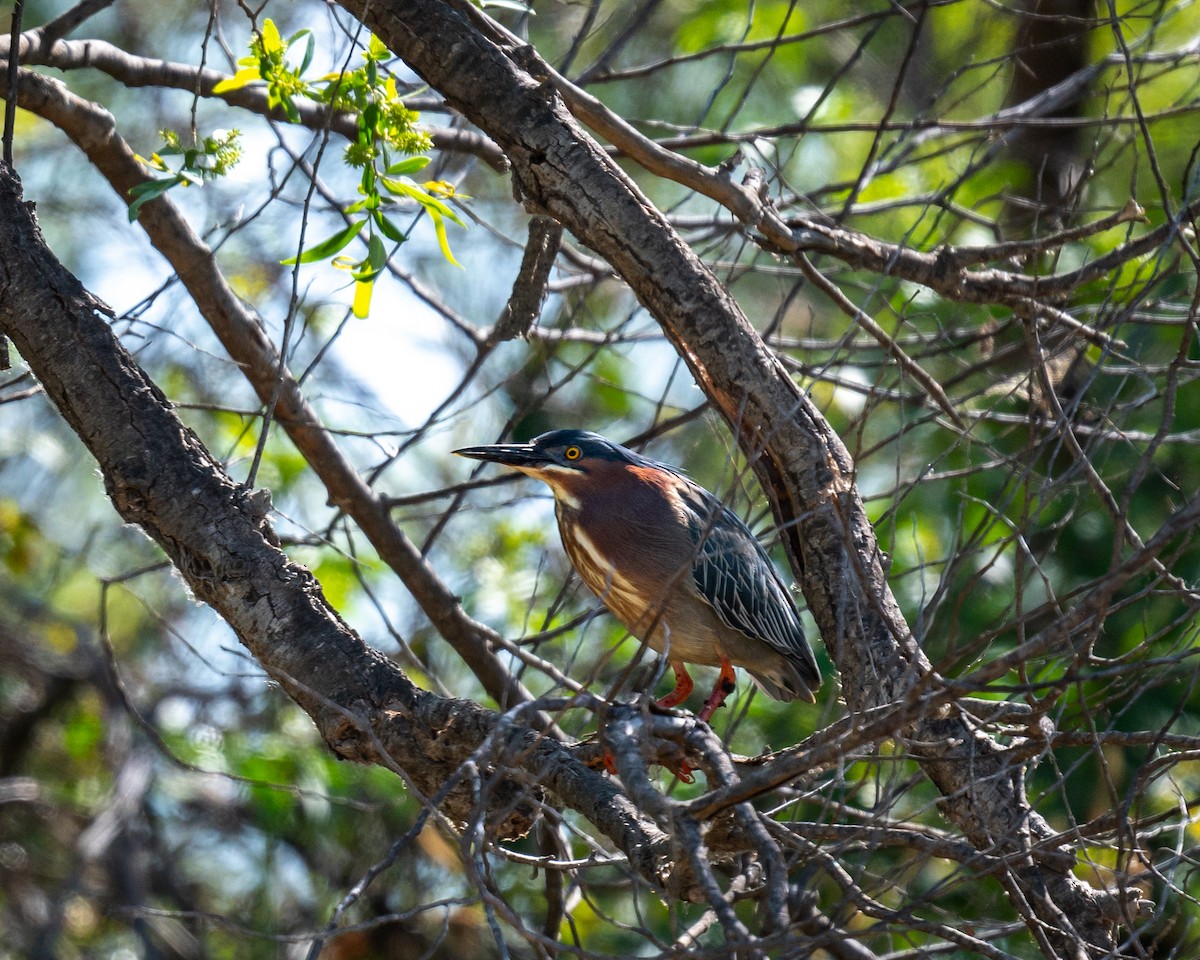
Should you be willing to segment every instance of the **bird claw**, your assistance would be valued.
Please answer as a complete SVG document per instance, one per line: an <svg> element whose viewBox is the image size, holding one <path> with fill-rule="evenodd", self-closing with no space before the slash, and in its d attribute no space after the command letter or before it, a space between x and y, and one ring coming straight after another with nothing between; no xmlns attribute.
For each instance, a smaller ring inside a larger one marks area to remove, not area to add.
<svg viewBox="0 0 1200 960"><path fill-rule="evenodd" d="M686 760L681 760L676 763L665 762L661 765L672 772L682 783L691 784L695 782L694 768L689 765ZM604 772L612 776L618 776L619 773L613 753L606 748L601 756L601 760ZM600 765L596 765L594 769L599 769Z"/></svg>

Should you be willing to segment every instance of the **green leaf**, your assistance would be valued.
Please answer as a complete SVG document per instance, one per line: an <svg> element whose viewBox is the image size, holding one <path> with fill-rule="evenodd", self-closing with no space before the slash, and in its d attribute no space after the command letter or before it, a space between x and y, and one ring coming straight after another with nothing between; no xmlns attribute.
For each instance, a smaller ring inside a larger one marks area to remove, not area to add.
<svg viewBox="0 0 1200 960"><path fill-rule="evenodd" d="M409 238L387 217L377 209L372 211L372 216L376 224L385 237L390 240L397 243L403 243Z"/></svg>
<svg viewBox="0 0 1200 960"><path fill-rule="evenodd" d="M420 191L421 195L416 197L425 209L432 214L436 214L451 220L461 226L465 226L454 211L441 200L424 191Z"/></svg>
<svg viewBox="0 0 1200 960"><path fill-rule="evenodd" d="M436 204L439 213L459 226L465 229L466 225L453 209L439 199L430 194L430 201Z"/></svg>
<svg viewBox="0 0 1200 960"><path fill-rule="evenodd" d="M380 109L378 105L374 103L370 103L364 108L360 117L360 131L369 132L372 142L375 138L380 118Z"/></svg>
<svg viewBox="0 0 1200 960"><path fill-rule="evenodd" d="M372 34L369 39L368 48L364 56L369 59L378 60L382 60L386 59L390 56L390 52L384 43L376 36Z"/></svg>
<svg viewBox="0 0 1200 960"><path fill-rule="evenodd" d="M130 222L136 221L141 206L162 195L182 181L177 177L173 177L147 181L132 188L127 192L132 200L129 206L128 213Z"/></svg>
<svg viewBox="0 0 1200 960"><path fill-rule="evenodd" d="M454 257L449 246L443 217L436 211L430 208L428 212L434 224L436 234L441 251L445 259L454 265L461 268L461 265Z"/></svg>
<svg viewBox="0 0 1200 960"><path fill-rule="evenodd" d="M383 270L387 260L387 255L383 242L378 235L372 233L369 241L367 262L372 270L377 273Z"/></svg>
<svg viewBox="0 0 1200 960"><path fill-rule="evenodd" d="M298 263L308 263L326 259L333 256L348 245L361 230L363 226L367 221L363 219L353 223L329 238L304 251L298 256L281 261L281 265L294 265Z"/></svg>
<svg viewBox="0 0 1200 960"><path fill-rule="evenodd" d="M444 219L449 219L461 226L465 226L453 210L440 200L405 178L397 179L384 177L379 179L388 191L394 195L408 197L417 201L430 216L433 221L439 244L444 257L455 266L461 266L451 253L446 234Z"/></svg>
<svg viewBox="0 0 1200 960"><path fill-rule="evenodd" d="M386 174L393 176L400 176L418 172L430 163L430 158L426 156L414 156L393 164L386 169Z"/></svg>
<svg viewBox="0 0 1200 960"><path fill-rule="evenodd" d="M455 212L445 203L424 189L411 182L403 179L394 181L398 189L392 192L413 198L428 211L449 219L461 226L464 225ZM385 186L387 182L385 178Z"/></svg>
<svg viewBox="0 0 1200 960"><path fill-rule="evenodd" d="M262 44L264 53L269 55L278 52L282 53L285 47L277 28L272 19L268 18L264 20L262 32Z"/></svg>
<svg viewBox="0 0 1200 960"><path fill-rule="evenodd" d="M312 61L315 50L315 39L311 31L307 29L302 29L288 39L288 46L292 45L302 38L307 38L306 48L299 67L297 71L297 75L301 75L306 72Z"/></svg>
<svg viewBox="0 0 1200 960"><path fill-rule="evenodd" d="M415 185L411 180L403 179L394 179L387 177L379 178L386 190L396 196L406 197L420 201L428 196L425 191Z"/></svg>

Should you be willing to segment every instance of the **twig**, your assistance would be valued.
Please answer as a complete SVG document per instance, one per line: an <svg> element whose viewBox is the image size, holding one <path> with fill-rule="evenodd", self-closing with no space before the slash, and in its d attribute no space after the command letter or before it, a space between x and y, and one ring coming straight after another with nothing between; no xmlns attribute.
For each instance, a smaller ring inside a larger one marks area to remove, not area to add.
<svg viewBox="0 0 1200 960"><path fill-rule="evenodd" d="M9 44L10 48L7 63L7 81L8 90L6 99L3 129L3 161L8 167L13 168L13 145L19 81L19 43L23 10L23 0L14 0Z"/></svg>
<svg viewBox="0 0 1200 960"><path fill-rule="evenodd" d="M892 336L887 333L872 317L852 302L840 289L821 274L802 252L793 257L804 275L862 328L893 355L902 368L917 382L940 409L961 429L966 429L966 423L954 408L951 402L939 384L903 350Z"/></svg>
<svg viewBox="0 0 1200 960"><path fill-rule="evenodd" d="M946 248L946 258L954 269L962 269L968 266L1038 254L1108 230L1125 223L1134 222L1145 224L1150 222L1142 206L1130 198L1120 210L1087 224L1083 224L1045 237L977 247Z"/></svg>
<svg viewBox="0 0 1200 960"><path fill-rule="evenodd" d="M82 1L47 23L31 32L40 38L40 41L48 45L53 43L66 35L90 18L113 4L116 0L82 0ZM18 6L22 0L17 0Z"/></svg>
<svg viewBox="0 0 1200 960"><path fill-rule="evenodd" d="M56 40L48 35L33 32L21 38L22 62L25 66L38 65L64 70L94 68L129 87L149 86L182 90L208 98L222 99L227 103L277 121L289 119L281 106L270 108L265 86L246 86L215 95L212 89L227 76L218 71L181 63L135 56L103 40L71 41ZM438 150L452 150L477 156L499 173L507 169L507 160L497 146L485 136L475 131L442 127L426 127ZM357 137L356 121L350 113L330 111L328 106L300 98L295 103L301 126L320 132L327 128L351 141ZM0 39L0 59L7 55ZM11 40L8 49L17 49L17 40Z"/></svg>

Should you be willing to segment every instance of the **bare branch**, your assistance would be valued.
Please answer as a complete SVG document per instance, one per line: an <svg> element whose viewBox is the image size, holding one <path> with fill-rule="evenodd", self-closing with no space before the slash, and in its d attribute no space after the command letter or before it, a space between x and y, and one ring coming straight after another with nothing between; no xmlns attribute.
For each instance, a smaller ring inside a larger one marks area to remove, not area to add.
<svg viewBox="0 0 1200 960"><path fill-rule="evenodd" d="M169 260L201 311L264 403L270 403L282 378L274 416L326 485L330 502L342 508L359 523L380 554L405 583L439 630L469 665L498 704L506 707L530 701L532 695L508 673L494 651L502 642L495 632L469 618L452 592L442 584L417 549L393 521L386 502L374 493L346 458L321 423L257 319L230 287L216 266L211 250L197 237L168 198L162 197L142 207L138 218L159 251ZM128 145L115 133L113 118L106 111L69 93L61 85L27 72L20 93L20 105L56 124L83 149L121 198L147 177Z"/></svg>
<svg viewBox="0 0 1200 960"><path fill-rule="evenodd" d="M234 484L120 345L99 313L105 309L55 259L45 246L11 172L0 167L0 325L41 380L56 405L98 460L112 504L128 522L138 524L162 547L198 597L216 609L265 668L310 715L331 747L343 758L382 764L405 774L421 795L444 795L445 810L462 821L473 820L477 798L463 775L464 761L517 764L530 770L529 782L502 776L489 783L490 832L498 837L527 833L532 821L531 783L552 789L609 835L645 877L687 900L697 895L667 857L666 839L614 786L573 759L559 743L467 701L449 700L421 691L389 660L365 645L329 605L309 571L289 561L276 545L260 499Z"/></svg>
<svg viewBox="0 0 1200 960"><path fill-rule="evenodd" d="M514 180L527 206L550 214L611 263L661 325L702 388L725 417L770 494L808 602L841 675L847 703L853 713L906 698L931 673L928 661L916 646L887 585L878 547L853 486L853 468L846 450L819 412L797 391L726 292L631 183L522 64L543 66L527 48L497 46L504 33L471 8L458 12L434 2L364 5L351 0L345 3L451 103L499 142L512 161ZM956 717L919 717L909 733L921 746L922 767L946 798L944 811L979 849L1016 854L1053 831L1030 808L1003 748ZM1030 925L1055 924L1064 910L1077 919L1077 930L1056 932L1064 952L1112 948L1112 916L1107 897L1086 888L1066 870L1037 863L1029 856L1013 870L1021 889L1047 891L1031 902ZM764 222L763 206L732 189L755 212L754 223ZM683 160L666 157L666 167L689 166Z"/></svg>

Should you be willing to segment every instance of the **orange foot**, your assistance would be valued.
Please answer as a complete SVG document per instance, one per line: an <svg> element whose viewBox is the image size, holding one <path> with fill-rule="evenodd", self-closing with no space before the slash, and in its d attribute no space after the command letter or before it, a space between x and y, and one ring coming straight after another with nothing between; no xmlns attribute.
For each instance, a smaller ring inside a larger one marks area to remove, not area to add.
<svg viewBox="0 0 1200 960"><path fill-rule="evenodd" d="M685 761L681 761L678 765L673 767L668 764L663 764L677 777L683 782L689 784L694 783L693 768ZM615 758L611 752L606 747L602 755L602 760L605 772L613 776L618 776Z"/></svg>
<svg viewBox="0 0 1200 960"><path fill-rule="evenodd" d="M670 709L685 701L692 691L694 686L693 680L688 672L684 663L680 661L671 661L671 666L674 672L676 680L676 687L669 693L655 702L655 706L664 709Z"/></svg>
<svg viewBox="0 0 1200 960"><path fill-rule="evenodd" d="M724 701L735 690L736 678L734 670L728 659L722 657L719 676L711 694L698 715L696 719L707 723L715 710L723 705Z"/></svg>

